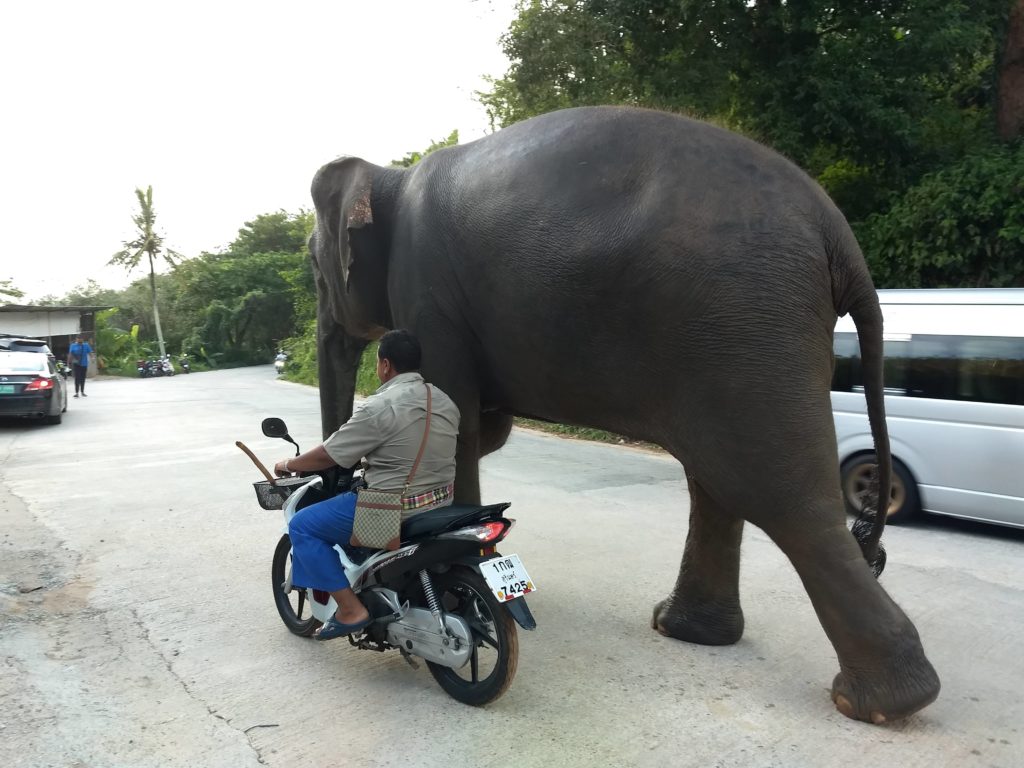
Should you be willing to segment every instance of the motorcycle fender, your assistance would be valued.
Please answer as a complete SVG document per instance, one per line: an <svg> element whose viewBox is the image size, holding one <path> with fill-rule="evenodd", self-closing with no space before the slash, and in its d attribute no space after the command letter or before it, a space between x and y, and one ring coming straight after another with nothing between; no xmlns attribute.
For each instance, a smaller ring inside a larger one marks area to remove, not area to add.
<svg viewBox="0 0 1024 768"><path fill-rule="evenodd" d="M519 597L511 601L503 604L518 624L525 630L534 630L537 626L536 621L531 612L524 597ZM480 573L479 563L494 558L493 553L486 556L470 556L461 558L456 562L470 567Z"/></svg>
<svg viewBox="0 0 1024 768"><path fill-rule="evenodd" d="M534 630L537 625L535 620L526 602L525 597L519 597L509 602L504 604L506 608L518 624L525 630Z"/></svg>

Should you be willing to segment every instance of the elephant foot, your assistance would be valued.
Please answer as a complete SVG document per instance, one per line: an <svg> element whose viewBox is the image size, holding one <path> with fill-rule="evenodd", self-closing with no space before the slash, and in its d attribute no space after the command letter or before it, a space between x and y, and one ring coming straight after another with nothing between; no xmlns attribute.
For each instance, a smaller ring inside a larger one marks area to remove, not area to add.
<svg viewBox="0 0 1024 768"><path fill-rule="evenodd" d="M687 642L705 645L727 645L737 643L742 635L744 627L743 614L738 602L726 605L708 602L700 603L673 595L657 604L654 609L651 624L660 634Z"/></svg>
<svg viewBox="0 0 1024 768"><path fill-rule="evenodd" d="M936 672L925 656L922 649L917 649L877 668L853 670L844 668L834 679L831 697L838 711L850 718L880 725L905 718L933 702L939 694L940 682Z"/></svg>

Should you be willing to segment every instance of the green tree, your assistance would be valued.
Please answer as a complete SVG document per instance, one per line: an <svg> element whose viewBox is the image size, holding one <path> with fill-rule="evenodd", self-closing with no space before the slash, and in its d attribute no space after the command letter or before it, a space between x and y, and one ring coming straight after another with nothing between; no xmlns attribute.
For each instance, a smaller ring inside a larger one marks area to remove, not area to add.
<svg viewBox="0 0 1024 768"><path fill-rule="evenodd" d="M914 4L879 0L841 4L819 0L724 0L712 3L659 0L532 0L520 4L518 17L501 41L512 65L481 99L496 124L505 125L555 108L600 103L632 104L685 112L722 122L778 149L822 181L847 215L855 219L874 210L942 163L957 160L974 143L991 133L995 57L1008 0L923 0Z"/></svg>
<svg viewBox="0 0 1024 768"><path fill-rule="evenodd" d="M139 203L140 210L132 219L137 231L137 238L124 242L124 249L114 254L108 263L121 266L130 272L138 266L143 255L147 255L149 266L153 318L161 357L166 353L158 306L155 270L155 262L161 258L171 266L181 255L163 246L163 237L155 231L156 214L153 204L152 186L148 186L145 192L137 188L135 192Z"/></svg>
<svg viewBox="0 0 1024 768"><path fill-rule="evenodd" d="M402 159L392 161L389 165L396 168L409 168L421 161L426 156L440 149L451 146L456 146L459 142L459 137L458 130L454 129L446 138L431 143L426 150L419 152L414 151L406 154Z"/></svg>
<svg viewBox="0 0 1024 768"><path fill-rule="evenodd" d="M265 359L283 339L293 336L315 313L315 295L306 244L314 223L313 213L307 211L291 214L281 211L258 216L244 225L233 242L222 253L206 253L177 265L168 276L173 286L171 306L181 327L190 329L182 338L183 344L191 350L205 349L207 355L228 362L252 362Z"/></svg>
<svg viewBox="0 0 1024 768"><path fill-rule="evenodd" d="M15 287L10 279L4 279L0 281L0 297L5 297L13 299L22 298L25 293Z"/></svg>
<svg viewBox="0 0 1024 768"><path fill-rule="evenodd" d="M858 238L866 255L875 281L881 287L937 288L948 287L1024 287L1024 141L1011 146L993 144L968 155L961 161L926 176L903 196L887 212L873 215L856 227Z"/></svg>
<svg viewBox="0 0 1024 768"><path fill-rule="evenodd" d="M999 66L999 83L997 123L1000 138L1005 141L1015 140L1024 133L1024 0L1016 0L1009 15Z"/></svg>
<svg viewBox="0 0 1024 768"><path fill-rule="evenodd" d="M258 253L297 253L304 252L315 222L314 212L303 209L294 215L281 210L274 213L262 214L251 221L245 222L243 227L239 229L237 237L227 248L228 252L238 255L250 255Z"/></svg>
<svg viewBox="0 0 1024 768"><path fill-rule="evenodd" d="M119 291L102 287L95 280L89 279L83 284L79 285L72 289L64 296L50 303L67 306L99 306L104 305L115 306L120 296Z"/></svg>
<svg viewBox="0 0 1024 768"><path fill-rule="evenodd" d="M98 363L101 369L108 371L119 371L135 374L135 361L144 354L139 343L139 325L133 325L128 329L122 328L123 320L117 307L98 312L95 318L95 326L96 348L99 352Z"/></svg>

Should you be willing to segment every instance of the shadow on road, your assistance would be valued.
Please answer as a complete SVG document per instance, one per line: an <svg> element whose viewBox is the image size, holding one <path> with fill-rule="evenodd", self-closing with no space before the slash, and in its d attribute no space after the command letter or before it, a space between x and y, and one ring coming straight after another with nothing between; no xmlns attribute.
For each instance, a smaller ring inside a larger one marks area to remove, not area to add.
<svg viewBox="0 0 1024 768"><path fill-rule="evenodd" d="M997 540L1024 542L1024 529L962 519L939 515L925 514L912 521L895 526L901 529L917 529L966 534Z"/></svg>

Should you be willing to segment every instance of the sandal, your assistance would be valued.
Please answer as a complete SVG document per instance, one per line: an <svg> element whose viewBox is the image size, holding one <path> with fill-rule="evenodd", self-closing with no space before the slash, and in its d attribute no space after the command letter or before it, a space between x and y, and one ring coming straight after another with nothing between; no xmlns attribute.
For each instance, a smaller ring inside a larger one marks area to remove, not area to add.
<svg viewBox="0 0 1024 768"><path fill-rule="evenodd" d="M320 640L327 640L352 634L365 628L370 624L372 619L369 615L363 620L349 624L344 623L338 620L335 614L314 634L315 639Z"/></svg>

